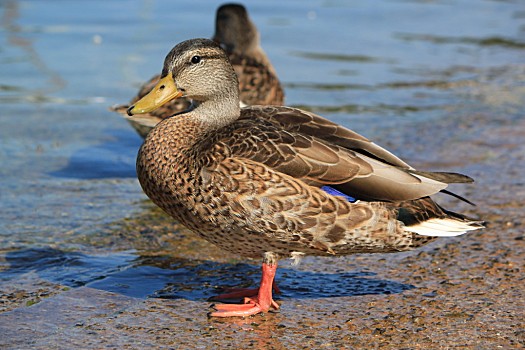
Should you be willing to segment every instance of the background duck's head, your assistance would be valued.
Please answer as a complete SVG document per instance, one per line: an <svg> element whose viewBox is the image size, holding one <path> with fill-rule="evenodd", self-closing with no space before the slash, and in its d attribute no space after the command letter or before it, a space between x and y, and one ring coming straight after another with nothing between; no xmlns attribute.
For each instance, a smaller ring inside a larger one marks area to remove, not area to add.
<svg viewBox="0 0 525 350"><path fill-rule="evenodd" d="M247 54L258 49L259 43L259 35L257 29L250 19L247 10L243 5L237 4L226 4L221 6L217 9L214 35L213 40L218 43L229 53L235 51Z"/></svg>
<svg viewBox="0 0 525 350"><path fill-rule="evenodd" d="M207 102L213 104L217 109L220 104L222 110L236 107L236 113L239 108L239 93L237 77L224 50L214 41L207 39L192 39L180 43L173 48L166 57L160 79L150 92L127 110L128 115L138 114L150 112L171 100L181 97L186 97L194 101L195 108Z"/></svg>

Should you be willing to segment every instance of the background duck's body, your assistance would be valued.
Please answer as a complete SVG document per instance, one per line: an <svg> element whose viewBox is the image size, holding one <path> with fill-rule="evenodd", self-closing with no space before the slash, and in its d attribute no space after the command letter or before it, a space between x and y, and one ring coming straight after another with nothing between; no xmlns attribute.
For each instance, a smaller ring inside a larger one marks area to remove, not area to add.
<svg viewBox="0 0 525 350"><path fill-rule="evenodd" d="M447 187L447 182L471 182L470 178L459 174L418 172L389 152L357 134L316 115L293 108L256 106L239 109L237 78L223 50L210 40L194 39L178 44L166 58L161 78L150 94L128 109L129 114L148 112L171 99L185 96L193 99L193 109L160 122L147 136L137 158L137 173L144 191L157 205L198 234L222 248L242 256L263 258L263 276L260 289L241 295L254 296L241 305L217 305L213 316L246 316L278 306L270 296L278 258L306 255L338 255L368 252L391 252L412 249L433 240L433 236L454 236L482 227L480 223L442 209L427 197Z"/></svg>
<svg viewBox="0 0 525 350"><path fill-rule="evenodd" d="M250 19L244 6L237 4L226 4L219 7L216 13L215 32L212 40L219 44L227 53L228 57L238 77L240 96L240 102L243 106L250 105L282 105L284 101L284 93L274 68L260 44L257 28ZM140 135L144 138L151 129L162 120L174 114L182 112L190 108L191 101L185 97L168 102L158 109L145 114L134 116L128 116L126 112L130 105L120 105L111 108L124 116ZM155 75L141 87L137 95L130 101L132 105L150 92L161 76Z"/></svg>

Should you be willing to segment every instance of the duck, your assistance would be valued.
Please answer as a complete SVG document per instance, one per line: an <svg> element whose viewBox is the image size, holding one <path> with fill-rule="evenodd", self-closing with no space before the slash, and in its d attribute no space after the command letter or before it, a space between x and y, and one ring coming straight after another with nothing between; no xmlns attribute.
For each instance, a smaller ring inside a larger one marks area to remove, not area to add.
<svg viewBox="0 0 525 350"><path fill-rule="evenodd" d="M284 106L261 105L240 107L238 78L226 52L218 43L208 39L189 39L178 44L166 55L160 79L150 93L128 108L127 113L131 116L150 112L174 99L185 98L192 100L191 108L164 119L149 132L138 152L136 166L139 182L146 195L169 215L198 235L219 247L240 257L262 260L262 277L258 288L237 290L217 296L215 300L243 298L239 304L215 303L210 317L245 317L278 309L279 305L273 298L273 292L278 290L274 281L279 259L291 258L298 262L303 256L341 256L359 253L386 253L412 250L441 237L459 235L485 227L483 222L442 208L430 196L446 189L449 183L469 183L473 181L470 177L458 173L418 171L392 153L357 133L311 112Z"/></svg>
<svg viewBox="0 0 525 350"><path fill-rule="evenodd" d="M249 16L247 9L242 4L229 3L219 6L216 12L215 31L212 40L218 43L227 53L229 59L238 77L240 92L240 105L284 105L284 92L274 67L260 44L260 35L255 25ZM132 117L128 116L126 112L130 105L118 105L109 109L123 115L143 139L151 129L159 122L165 118L189 108L191 102L187 99L182 98L171 101L160 108L150 113ZM131 101L131 105L151 91L159 79L159 75L155 75L140 88L138 93Z"/></svg>

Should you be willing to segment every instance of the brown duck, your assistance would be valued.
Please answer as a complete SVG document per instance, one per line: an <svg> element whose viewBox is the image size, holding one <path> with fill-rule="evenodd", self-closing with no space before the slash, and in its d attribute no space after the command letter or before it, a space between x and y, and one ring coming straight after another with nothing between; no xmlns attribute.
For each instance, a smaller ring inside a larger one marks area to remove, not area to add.
<svg viewBox="0 0 525 350"><path fill-rule="evenodd" d="M226 4L219 7L216 12L215 33L212 40L220 44L227 53L229 60L238 76L240 92L241 105L282 105L284 101L284 93L274 68L260 45L258 30L251 20L245 7L238 4ZM179 112L187 110L190 106L190 99L180 98L169 102L152 112L138 116L129 117L126 112L130 105L123 105L112 107L112 110L123 115L143 138L161 120ZM160 78L157 74L141 87L137 96L132 99L131 105L151 91L153 87Z"/></svg>
<svg viewBox="0 0 525 350"><path fill-rule="evenodd" d="M151 92L128 109L129 115L147 113L174 99L183 97L193 100L191 109L162 121L149 133L138 153L137 172L141 186L154 203L200 236L224 249L241 256L263 259L261 283L259 289L242 291L221 296L222 298L245 296L244 304L216 304L212 316L247 316L279 307L272 299L273 282L278 260L285 257L299 258L304 255L343 255L356 253L391 252L410 250L429 242L438 236L454 236L483 227L482 223L441 208L428 196L445 189L450 182L472 182L470 178L460 174L423 172L417 171L391 153L358 134L312 113L288 107L268 106L239 107L239 89L235 72L228 60L228 54L212 40L194 39L177 44L166 57L160 79Z"/></svg>

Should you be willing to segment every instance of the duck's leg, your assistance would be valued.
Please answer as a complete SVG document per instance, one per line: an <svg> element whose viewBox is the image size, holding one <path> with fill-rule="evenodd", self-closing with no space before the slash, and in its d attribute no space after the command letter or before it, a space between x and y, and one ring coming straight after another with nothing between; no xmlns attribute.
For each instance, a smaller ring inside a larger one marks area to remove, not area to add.
<svg viewBox="0 0 525 350"><path fill-rule="evenodd" d="M228 288L226 293L225 293L210 297L208 300L213 301L220 301L230 299L239 299L247 297L252 297L258 295L259 288ZM272 288L274 293L281 294L280 290L274 280L272 283Z"/></svg>
<svg viewBox="0 0 525 350"><path fill-rule="evenodd" d="M277 267L277 260L272 259L271 263L267 262L266 255L262 267L262 274L260 286L258 289L250 290L253 296L245 297L243 304L217 304L213 306L217 311L210 313L210 316L217 317L248 316L262 312L266 312L272 307L278 310L279 306L273 299L272 296L273 283Z"/></svg>

